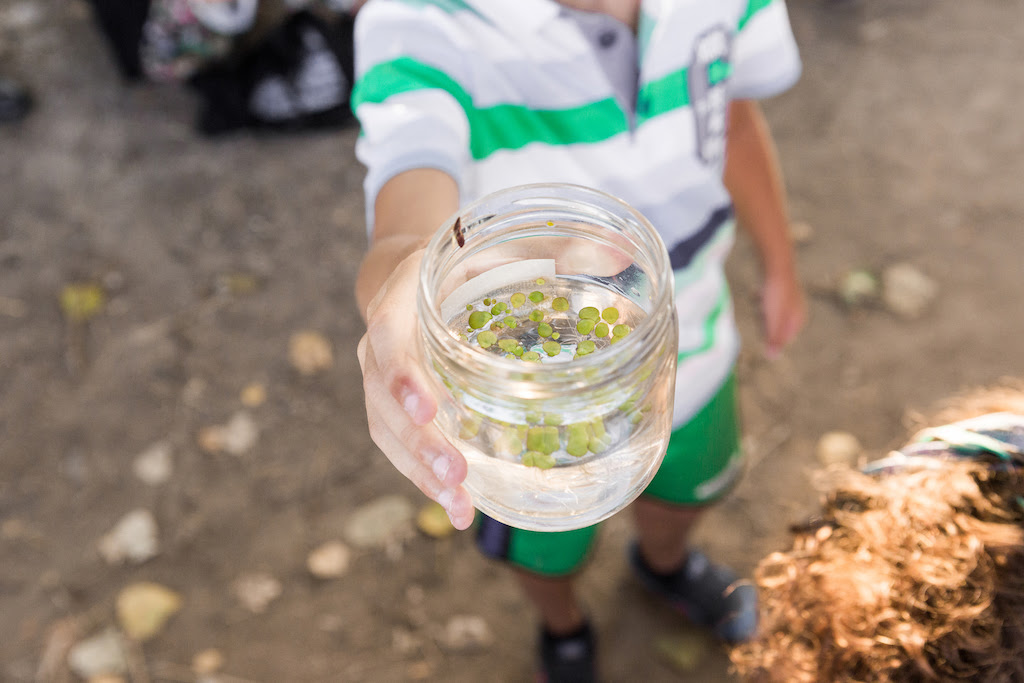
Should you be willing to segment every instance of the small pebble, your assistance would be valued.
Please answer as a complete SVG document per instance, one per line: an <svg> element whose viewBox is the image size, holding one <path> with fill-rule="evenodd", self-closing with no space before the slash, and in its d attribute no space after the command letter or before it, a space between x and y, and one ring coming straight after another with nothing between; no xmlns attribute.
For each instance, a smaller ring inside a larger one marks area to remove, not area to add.
<svg viewBox="0 0 1024 683"><path fill-rule="evenodd" d="M244 608L253 613L257 614L265 612L270 603L280 596L283 589L281 583L274 577L268 574L260 572L256 572L239 576L232 584L232 592Z"/></svg>
<svg viewBox="0 0 1024 683"><path fill-rule="evenodd" d="M838 291L840 297L846 305L853 307L868 304L877 299L879 295L879 283L877 277L867 269L855 269L846 273L839 282Z"/></svg>
<svg viewBox="0 0 1024 683"><path fill-rule="evenodd" d="M448 620L440 637L441 644L448 650L462 652L481 649L491 645L494 641L494 637L486 621L482 617L474 615L457 615Z"/></svg>
<svg viewBox="0 0 1024 683"><path fill-rule="evenodd" d="M123 516L111 530L98 541L98 549L104 560L112 566L126 562L138 564L155 557L159 551L157 522L148 510L140 508L132 511Z"/></svg>
<svg viewBox="0 0 1024 683"><path fill-rule="evenodd" d="M170 443L162 440L152 444L134 459L132 465L133 472L138 479L150 486L156 486L167 482L171 477L173 468L172 455L172 447Z"/></svg>
<svg viewBox="0 0 1024 683"><path fill-rule="evenodd" d="M350 562L351 552L346 545L338 541L331 541L323 544L314 549L307 557L307 568L314 577L321 579L333 579L342 576L348 569Z"/></svg>
<svg viewBox="0 0 1024 683"><path fill-rule="evenodd" d="M181 609L182 599L178 593L162 585L151 582L138 582L127 586L118 593L115 606L119 624L128 637L138 641L146 641L157 635L171 617Z"/></svg>
<svg viewBox="0 0 1024 683"><path fill-rule="evenodd" d="M838 464L854 466L858 458L863 451L863 447L855 436L847 432L839 431L832 431L823 435L819 440L816 447L816 456L820 463L825 466Z"/></svg>
<svg viewBox="0 0 1024 683"><path fill-rule="evenodd" d="M344 527L345 538L349 543L358 548L384 547L395 541L401 541L414 535L413 523L414 511L409 501L401 496L393 495L379 498L357 509L351 513Z"/></svg>
<svg viewBox="0 0 1024 683"><path fill-rule="evenodd" d="M707 637L702 633L694 629L689 629L675 633L660 635L655 642L655 649L677 673L692 674L698 667L704 659L710 647Z"/></svg>
<svg viewBox="0 0 1024 683"><path fill-rule="evenodd" d="M240 401L245 407L254 408L261 406L265 403L267 396L266 388L263 384L256 382L252 382L244 387L240 394Z"/></svg>
<svg viewBox="0 0 1024 683"><path fill-rule="evenodd" d="M219 650L212 648L208 648L197 653L192 660L192 671L198 675L207 675L215 673L223 668L225 661L224 655Z"/></svg>
<svg viewBox="0 0 1024 683"><path fill-rule="evenodd" d="M255 421L247 411L242 410L235 413L226 424L204 427L198 434L197 439L200 448L209 453L215 453L226 452L233 455L243 455L254 446L258 439L259 431Z"/></svg>
<svg viewBox="0 0 1024 683"><path fill-rule="evenodd" d="M68 653L67 662L70 669L77 675L85 680L102 675L118 675L127 672L127 663L124 644L121 636L116 629L110 627L100 633L75 644Z"/></svg>
<svg viewBox="0 0 1024 683"><path fill-rule="evenodd" d="M883 273L883 301L890 311L906 319L916 319L924 313L938 294L938 284L910 263L900 263L887 268Z"/></svg>
<svg viewBox="0 0 1024 683"><path fill-rule="evenodd" d="M814 236L814 228L807 222L798 221L790 224L789 229L790 236L794 243L798 245L806 244L812 240Z"/></svg>
<svg viewBox="0 0 1024 683"><path fill-rule="evenodd" d="M307 330L298 332L292 335L289 341L288 356L293 367L305 376L311 376L331 368L334 362L333 353L330 342L319 332Z"/></svg>
<svg viewBox="0 0 1024 683"><path fill-rule="evenodd" d="M447 537L453 534L455 531L446 512L442 506L435 502L431 501L422 507L418 512L416 521L417 527L421 532L432 538L438 539Z"/></svg>

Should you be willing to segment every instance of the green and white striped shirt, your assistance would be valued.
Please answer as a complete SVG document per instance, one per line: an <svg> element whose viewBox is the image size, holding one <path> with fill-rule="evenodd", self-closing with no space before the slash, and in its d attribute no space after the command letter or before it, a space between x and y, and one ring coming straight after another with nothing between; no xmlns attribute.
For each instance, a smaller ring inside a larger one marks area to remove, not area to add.
<svg viewBox="0 0 1024 683"><path fill-rule="evenodd" d="M637 35L609 17L602 31L552 0L373 0L359 12L356 27L356 86L351 104L363 127L355 152L368 169L365 184L368 226L372 231L374 199L386 180L405 170L428 167L445 171L456 180L464 203L511 185L545 182L568 182L593 187L621 198L641 211L660 232L669 250L675 272L680 334L675 423L682 424L712 397L731 370L740 347L723 267L734 237L731 202L722 181L727 107L731 99L767 97L787 89L800 75L800 61L783 0L643 0ZM623 88L621 70L610 69L601 51L630 40L637 81Z"/></svg>

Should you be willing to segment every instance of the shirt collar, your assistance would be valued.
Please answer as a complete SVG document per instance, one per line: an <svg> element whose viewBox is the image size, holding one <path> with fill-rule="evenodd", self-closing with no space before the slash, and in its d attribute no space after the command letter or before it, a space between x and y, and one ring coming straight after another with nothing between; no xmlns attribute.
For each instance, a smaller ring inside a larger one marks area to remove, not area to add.
<svg viewBox="0 0 1024 683"><path fill-rule="evenodd" d="M555 19L561 11L561 5L553 0L464 0L474 9L500 28L506 29L514 33L522 32L531 33L538 31L547 23Z"/></svg>

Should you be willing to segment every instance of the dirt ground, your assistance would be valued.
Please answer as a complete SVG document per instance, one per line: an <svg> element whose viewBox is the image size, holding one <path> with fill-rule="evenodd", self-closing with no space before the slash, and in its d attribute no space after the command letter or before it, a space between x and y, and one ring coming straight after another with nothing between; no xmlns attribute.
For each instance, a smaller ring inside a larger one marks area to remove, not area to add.
<svg viewBox="0 0 1024 683"><path fill-rule="evenodd" d="M130 649L128 681L190 681L193 655L213 647L224 656L222 671L206 683L340 681L524 681L532 678L534 623L507 574L475 553L467 533L438 540L416 533L385 548L360 548L344 540L353 512L385 495L403 495L416 509L424 501L375 449L366 432L355 346L362 330L351 292L365 242L360 167L353 158L354 130L287 137L238 136L212 143L193 134L191 96L175 88L127 88L119 81L81 0L0 0L0 71L24 77L35 89L40 105L25 123L0 130L0 681L25 682L50 663L51 680L75 680L61 664L68 646L116 623L113 603L121 588L138 581L155 581L179 593L182 607L155 637ZM806 70L797 88L765 104L783 160L794 219L812 228L799 247L800 267L810 294L810 325L781 359L769 363L758 353L757 270L749 243L739 244L730 263L746 347L739 367L750 467L743 485L704 520L697 536L710 553L748 574L764 554L787 545L786 525L809 513L817 496L808 483L818 439L830 429L853 433L871 456L899 443L906 416L962 389L1024 373L1021 230L1024 225L1024 9L1006 0L791 0L790 11ZM728 681L727 660L717 646L697 640L699 661L689 672L672 669L656 650L659 639L681 632L681 622L633 586L623 559L629 520L609 521L581 586L603 644L600 660L608 681ZM902 261L936 281L939 293L919 318L906 319L880 305L844 306L834 285L851 268L878 271ZM158 555L140 564L108 565L96 545L126 512L150 510L159 528ZM254 444L239 455L200 448L200 433L243 410L259 430ZM305 377L288 361L289 338L302 329L323 334L335 354L330 369ZM69 323L57 301L65 287L82 281L100 284L105 306L87 322ZM353 551L346 573L334 580L312 579L305 565L310 550L338 538ZM259 614L245 608L231 589L237 578L257 571L276 578L281 594ZM132 472L135 457L158 441L168 444L174 469L165 483L146 485ZM448 640L453 616L481 617L492 637L466 650Z"/></svg>

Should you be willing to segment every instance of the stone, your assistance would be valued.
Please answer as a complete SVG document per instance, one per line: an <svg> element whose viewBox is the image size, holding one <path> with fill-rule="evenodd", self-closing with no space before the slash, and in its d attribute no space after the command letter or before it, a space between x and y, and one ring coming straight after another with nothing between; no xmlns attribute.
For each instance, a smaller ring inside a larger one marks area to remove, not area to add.
<svg viewBox="0 0 1024 683"><path fill-rule="evenodd" d="M110 627L100 633L77 643L71 647L68 653L67 662L70 669L77 675L86 680L103 675L118 675L127 672L127 662L125 650L121 635L114 628Z"/></svg>
<svg viewBox="0 0 1024 683"><path fill-rule="evenodd" d="M861 444L855 436L847 432L839 431L829 431L820 438L816 447L816 457L823 466L837 465L855 465L857 459L863 451Z"/></svg>
<svg viewBox="0 0 1024 683"><path fill-rule="evenodd" d="M793 242L798 245L806 244L812 240L814 235L814 228L807 222L798 221L790 224L789 229L790 236Z"/></svg>
<svg viewBox="0 0 1024 683"><path fill-rule="evenodd" d="M251 449L258 439L258 428L252 416L247 411L237 411L223 428L223 446L225 451L233 455L241 455Z"/></svg>
<svg viewBox="0 0 1024 683"><path fill-rule="evenodd" d="M485 648L493 643L494 637L486 621L482 617L475 615L457 615L449 619L439 637L441 644L450 651L461 652L473 651Z"/></svg>
<svg viewBox="0 0 1024 683"><path fill-rule="evenodd" d="M212 648L208 648L197 653L192 660L192 671L198 675L207 675L215 673L223 668L225 660L224 656L219 650Z"/></svg>
<svg viewBox="0 0 1024 683"><path fill-rule="evenodd" d="M864 305L876 301L880 292L878 279L873 273L865 269L853 269L844 274L838 285L838 294L845 304L852 307Z"/></svg>
<svg viewBox="0 0 1024 683"><path fill-rule="evenodd" d="M321 579L331 579L340 577L347 571L350 562L351 550L344 544L337 541L331 541L323 544L314 549L307 558L307 568L314 577Z"/></svg>
<svg viewBox="0 0 1024 683"><path fill-rule="evenodd" d="M288 355L291 363L303 376L311 376L331 368L333 364L333 353L330 343L323 335L318 332L306 330L295 333L290 337Z"/></svg>
<svg viewBox="0 0 1024 683"><path fill-rule="evenodd" d="M240 576L233 582L232 591L244 608L253 613L257 614L265 612L271 602L280 596L283 590L280 582L275 577L263 572L255 572Z"/></svg>
<svg viewBox="0 0 1024 683"><path fill-rule="evenodd" d="M134 640L145 641L153 638L161 631L168 620L181 609L182 600L179 594L163 585L151 582L139 582L128 585L118 594L115 607L119 623L125 634Z"/></svg>
<svg viewBox="0 0 1024 683"><path fill-rule="evenodd" d="M132 469L136 477L148 485L157 486L166 483L170 478L173 472L173 448L168 441L163 440L153 443L148 447L133 460Z"/></svg>
<svg viewBox="0 0 1024 683"><path fill-rule="evenodd" d="M99 540L98 549L101 555L108 564L115 565L127 562L138 564L146 561L157 555L159 551L157 523L152 514L147 509L136 509L123 516L112 530Z"/></svg>
<svg viewBox="0 0 1024 683"><path fill-rule="evenodd" d="M200 448L209 453L219 453L224 452L234 455L244 455L254 446L258 439L259 429L253 417L246 411L240 410L235 413L226 424L209 426L200 430L197 439Z"/></svg>
<svg viewBox="0 0 1024 683"><path fill-rule="evenodd" d="M883 300L888 310L905 319L917 319L924 313L938 294L938 287L937 283L911 264L901 263L888 267L883 273Z"/></svg>
<svg viewBox="0 0 1024 683"><path fill-rule="evenodd" d="M355 510L348 519L344 528L344 534L347 541L354 546L361 548L385 547L393 543L410 537L413 531L412 522L414 511L408 500L400 496L394 495L379 498Z"/></svg>
<svg viewBox="0 0 1024 683"><path fill-rule="evenodd" d="M243 405L249 408L255 408L264 404L267 397L266 387L262 384L257 382L253 382L246 385L242 390L240 394L240 400Z"/></svg>
<svg viewBox="0 0 1024 683"><path fill-rule="evenodd" d="M675 670L680 673L687 674L694 672L704 659L709 647L707 637L695 629L686 629L680 631L659 636L655 642L655 648L659 655Z"/></svg>
<svg viewBox="0 0 1024 683"><path fill-rule="evenodd" d="M392 649L396 655L403 657L407 657L421 650L423 646L423 642L422 638L412 631L406 628L400 627L396 627L392 629Z"/></svg>
<svg viewBox="0 0 1024 683"><path fill-rule="evenodd" d="M417 515L416 522L417 528L423 533L430 537L439 539L447 537L454 533L455 529L443 507L437 503L432 501L424 505L419 511Z"/></svg>
<svg viewBox="0 0 1024 683"><path fill-rule="evenodd" d="M89 282L67 284L59 293L59 301L61 309L66 319L73 323L82 323L87 322L103 311L106 304L106 295L103 289L97 284Z"/></svg>

